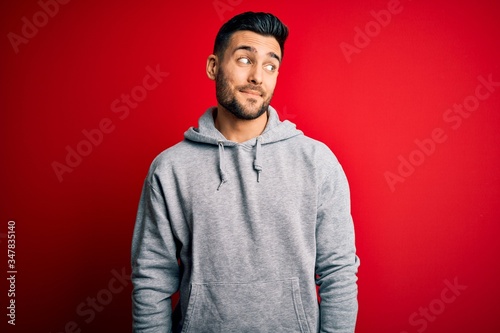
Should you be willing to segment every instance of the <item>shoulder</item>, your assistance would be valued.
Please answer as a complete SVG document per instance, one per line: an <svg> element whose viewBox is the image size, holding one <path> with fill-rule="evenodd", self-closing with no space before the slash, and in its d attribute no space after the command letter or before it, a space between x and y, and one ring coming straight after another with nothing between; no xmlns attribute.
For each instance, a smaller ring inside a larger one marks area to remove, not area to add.
<svg viewBox="0 0 500 333"><path fill-rule="evenodd" d="M297 150L305 157L312 159L316 162L316 165L321 166L321 165L330 166L339 165L339 162L336 156L330 148L329 146L322 142L312 138L305 135L300 135L293 138L290 143Z"/></svg>
<svg viewBox="0 0 500 333"><path fill-rule="evenodd" d="M155 157L150 165L149 171L148 175L159 174L167 172L177 165L181 165L187 163L187 160L194 156L193 151L197 149L192 143L186 140L184 140L164 150Z"/></svg>
<svg viewBox="0 0 500 333"><path fill-rule="evenodd" d="M152 165L157 165L165 163L167 163L171 161L177 157L182 155L188 147L187 142L183 140L174 145L167 148L158 154L154 159L152 163Z"/></svg>
<svg viewBox="0 0 500 333"><path fill-rule="evenodd" d="M342 166L337 157L327 144L320 141L304 135L295 137L292 143L292 148L300 154L298 157L307 165L311 173L314 174L319 184L338 184L346 184L347 182L346 176Z"/></svg>

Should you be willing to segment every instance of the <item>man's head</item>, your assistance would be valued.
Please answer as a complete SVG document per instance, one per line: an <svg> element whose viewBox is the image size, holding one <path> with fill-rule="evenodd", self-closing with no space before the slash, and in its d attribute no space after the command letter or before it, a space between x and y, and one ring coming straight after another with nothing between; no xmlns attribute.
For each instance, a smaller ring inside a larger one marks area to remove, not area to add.
<svg viewBox="0 0 500 333"><path fill-rule="evenodd" d="M279 44L282 58L284 53L284 45L288 35L288 28L275 16L269 13L259 12L246 12L235 16L224 24L220 29L216 37L214 47L213 53L222 59L224 53L227 48L231 38L235 32L247 30L258 34L264 36L274 37Z"/></svg>
<svg viewBox="0 0 500 333"><path fill-rule="evenodd" d="M271 14L247 12L234 17L222 26L215 40L214 53L207 58L207 75L216 82L216 92L218 104L238 118L251 120L260 117L267 109L273 95L279 68L283 57L284 44L288 35L288 29L280 20Z"/></svg>

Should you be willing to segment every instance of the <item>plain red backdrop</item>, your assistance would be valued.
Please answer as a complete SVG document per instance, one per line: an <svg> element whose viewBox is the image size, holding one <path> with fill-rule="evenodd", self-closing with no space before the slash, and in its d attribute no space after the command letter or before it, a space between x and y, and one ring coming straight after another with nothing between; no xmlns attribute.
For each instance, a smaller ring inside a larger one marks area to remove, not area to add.
<svg viewBox="0 0 500 333"><path fill-rule="evenodd" d="M375 1L267 1L257 0L185 1L65 1L44 11L42 4L57 3L52 0L4 2L0 5L1 27L0 131L2 160L0 222L2 332L129 332L131 328L130 282L122 276L129 274L130 243L141 186L150 162L158 153L182 139L184 130L193 125L204 110L215 103L214 86L203 71L219 26L233 15L247 10L274 12L291 30L273 103L283 117L296 123L306 134L328 144L343 165L350 182L358 251L361 261L359 276L359 314L356 332L499 332L499 242L500 87L480 88L480 93L490 92L458 126L446 118L448 108L473 100L480 77L500 82L499 5L496 1L379 0ZM7 325L7 221L16 221L16 326ZM69 148L88 155L72 162L71 172L54 172L54 162L64 165ZM123 96L132 93L138 101L127 111L113 112ZM154 69L163 73L154 88L145 91L142 80ZM433 148L429 141L435 128L441 129L446 139ZM106 119L113 130L99 137L94 130ZM88 146L84 130L94 133L94 144ZM386 172L402 177L391 185ZM418 165L403 169L401 159ZM390 18L380 13L394 5ZM414 141L427 142L427 151ZM38 23L31 31L24 24ZM463 287L449 289L452 283Z"/></svg>

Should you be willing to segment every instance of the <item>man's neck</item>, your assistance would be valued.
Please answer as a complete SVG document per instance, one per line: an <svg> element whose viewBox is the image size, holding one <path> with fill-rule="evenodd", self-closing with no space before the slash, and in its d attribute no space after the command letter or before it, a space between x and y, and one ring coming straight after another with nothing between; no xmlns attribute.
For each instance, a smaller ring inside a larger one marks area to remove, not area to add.
<svg viewBox="0 0 500 333"><path fill-rule="evenodd" d="M215 127L221 132L226 139L239 143L247 141L260 135L264 130L266 126L268 118L268 112L266 112L256 119L248 120L239 119L219 105L214 114L215 119L214 120Z"/></svg>

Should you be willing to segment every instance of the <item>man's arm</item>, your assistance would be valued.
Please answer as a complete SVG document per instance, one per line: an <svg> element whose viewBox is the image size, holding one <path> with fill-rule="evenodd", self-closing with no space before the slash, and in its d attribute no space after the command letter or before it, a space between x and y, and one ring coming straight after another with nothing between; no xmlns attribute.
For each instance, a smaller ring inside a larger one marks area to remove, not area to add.
<svg viewBox="0 0 500 333"><path fill-rule="evenodd" d="M355 328L358 307L357 298L357 271L359 264L359 260L355 253L354 230L350 209L350 195L347 180L341 166L337 163L333 170L326 175L320 192L317 221L317 252L316 265L317 283L319 287L319 294L321 299L320 308L320 333L353 333Z"/></svg>
<svg viewBox="0 0 500 333"><path fill-rule="evenodd" d="M133 333L171 332L172 324L171 295L178 290L179 282L179 267L177 262L175 241L172 234L164 197L159 189L155 189L147 179L144 184L138 211L132 244L132 274L133 292L132 296L133 308Z"/></svg>

